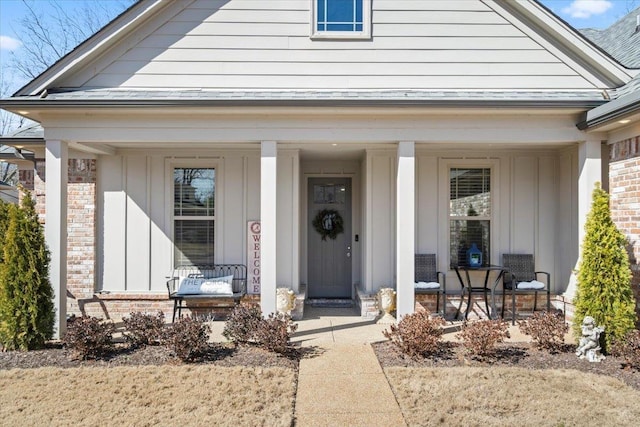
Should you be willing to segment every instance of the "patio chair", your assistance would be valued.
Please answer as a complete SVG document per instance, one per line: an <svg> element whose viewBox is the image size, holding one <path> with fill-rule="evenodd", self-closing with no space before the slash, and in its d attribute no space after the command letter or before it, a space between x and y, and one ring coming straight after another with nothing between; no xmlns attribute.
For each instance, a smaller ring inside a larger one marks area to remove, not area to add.
<svg viewBox="0 0 640 427"><path fill-rule="evenodd" d="M535 266L533 254L503 254L503 266L504 270L503 281L502 312L502 316L504 319L505 295L510 291L512 298L512 324L515 325L516 311L516 295L521 294L534 294L534 313L537 308L537 298L538 292L546 292L547 298L547 311L550 311L550 273L541 271L535 271ZM546 276L546 282L537 281L539 276Z"/></svg>
<svg viewBox="0 0 640 427"><path fill-rule="evenodd" d="M443 301L443 315L445 314L446 304L446 276L443 272L437 271L435 254L415 254L415 282L414 286L415 294L436 294L436 312L439 312L440 302L440 295L442 295Z"/></svg>

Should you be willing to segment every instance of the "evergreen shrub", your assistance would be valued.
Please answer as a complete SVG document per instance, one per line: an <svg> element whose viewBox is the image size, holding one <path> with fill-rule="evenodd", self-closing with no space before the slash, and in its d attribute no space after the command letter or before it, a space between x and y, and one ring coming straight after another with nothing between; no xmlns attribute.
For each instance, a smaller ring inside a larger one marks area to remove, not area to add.
<svg viewBox="0 0 640 427"><path fill-rule="evenodd" d="M25 192L21 206L11 205L3 205L0 209L0 228L1 234L0 247L0 343L5 350L29 350L43 347L46 341L52 338L54 330L54 315L53 290L49 281L49 268L50 256L45 244L43 228L38 219L34 202L29 192Z"/></svg>
<svg viewBox="0 0 640 427"><path fill-rule="evenodd" d="M631 284L632 275L624 236L616 227L611 217L608 193L601 189L598 182L593 193L593 201L585 226L585 236L582 245L582 255L577 274L577 292L574 300L575 312L573 321L574 337L581 337L581 325L585 316L592 316L598 326L604 327L604 352L608 351L613 341L624 337L626 333L634 329L636 324L635 301Z"/></svg>

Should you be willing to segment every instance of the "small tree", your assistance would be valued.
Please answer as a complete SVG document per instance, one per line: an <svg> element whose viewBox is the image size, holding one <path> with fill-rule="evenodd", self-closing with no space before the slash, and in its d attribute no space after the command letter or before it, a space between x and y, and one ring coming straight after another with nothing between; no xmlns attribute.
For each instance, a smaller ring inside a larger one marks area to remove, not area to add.
<svg viewBox="0 0 640 427"><path fill-rule="evenodd" d="M605 327L605 352L609 349L614 339L620 339L635 327L636 318L635 309L635 301L631 285L632 274L625 246L626 240L623 234L616 227L611 218L608 193L601 189L598 182L593 193L593 201L585 226L585 236L582 245L582 258L578 267L577 284L577 291L575 299L574 335L579 338L581 334L581 324L585 316L593 316L597 325Z"/></svg>
<svg viewBox="0 0 640 427"><path fill-rule="evenodd" d="M0 264L2 264L4 259L3 243L5 239L6 231L7 231L8 223L9 208L10 204L0 200Z"/></svg>
<svg viewBox="0 0 640 427"><path fill-rule="evenodd" d="M42 347L47 339L53 337L54 321L53 289L50 284L48 273L50 257L45 244L43 229L38 221L34 203L27 191L20 208L14 205L8 207L6 230L2 244L2 262L0 266L0 343L6 349L28 350Z"/></svg>

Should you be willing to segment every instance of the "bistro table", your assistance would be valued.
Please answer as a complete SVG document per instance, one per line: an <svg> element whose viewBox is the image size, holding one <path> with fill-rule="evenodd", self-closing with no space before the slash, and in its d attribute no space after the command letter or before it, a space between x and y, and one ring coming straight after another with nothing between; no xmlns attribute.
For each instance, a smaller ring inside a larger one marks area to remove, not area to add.
<svg viewBox="0 0 640 427"><path fill-rule="evenodd" d="M468 295L468 301L465 313L465 321L467 318L472 305L472 293L483 293L488 316L492 320L496 314L495 299L495 289L504 275L505 270L502 266L494 265L487 265L475 267L464 265L453 266L462 288L462 303L466 292ZM484 281L481 286L473 284L469 273L474 271L485 272L484 277ZM497 274L492 286L489 288L489 278L492 272L496 272ZM491 310L489 309L488 298L488 293L491 293ZM456 313L456 320L460 313L461 303Z"/></svg>

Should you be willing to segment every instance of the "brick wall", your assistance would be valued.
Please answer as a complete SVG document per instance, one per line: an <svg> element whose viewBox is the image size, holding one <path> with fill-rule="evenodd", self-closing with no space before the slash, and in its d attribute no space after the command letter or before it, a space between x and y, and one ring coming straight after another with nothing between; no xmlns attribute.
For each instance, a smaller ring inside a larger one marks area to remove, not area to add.
<svg viewBox="0 0 640 427"><path fill-rule="evenodd" d="M92 296L95 289L96 251L96 161L84 159L69 159L68 188L67 233L68 237L67 250L67 265L68 313L80 314L78 299Z"/></svg>
<svg viewBox="0 0 640 427"><path fill-rule="evenodd" d="M68 165L68 194L67 227L68 234L67 253L67 313L81 315L79 301L92 299L95 288L96 252L96 216L96 161L92 159L70 159ZM36 198L36 208L42 223L46 221L45 208L45 177L46 171L44 159L36 159L35 174L26 172L19 177L27 189L31 189Z"/></svg>
<svg viewBox="0 0 640 427"><path fill-rule="evenodd" d="M614 143L610 147L609 178L609 185L611 197L611 207L612 219L629 240L628 248L633 276L632 283L636 300L636 310L640 316L640 136Z"/></svg>

